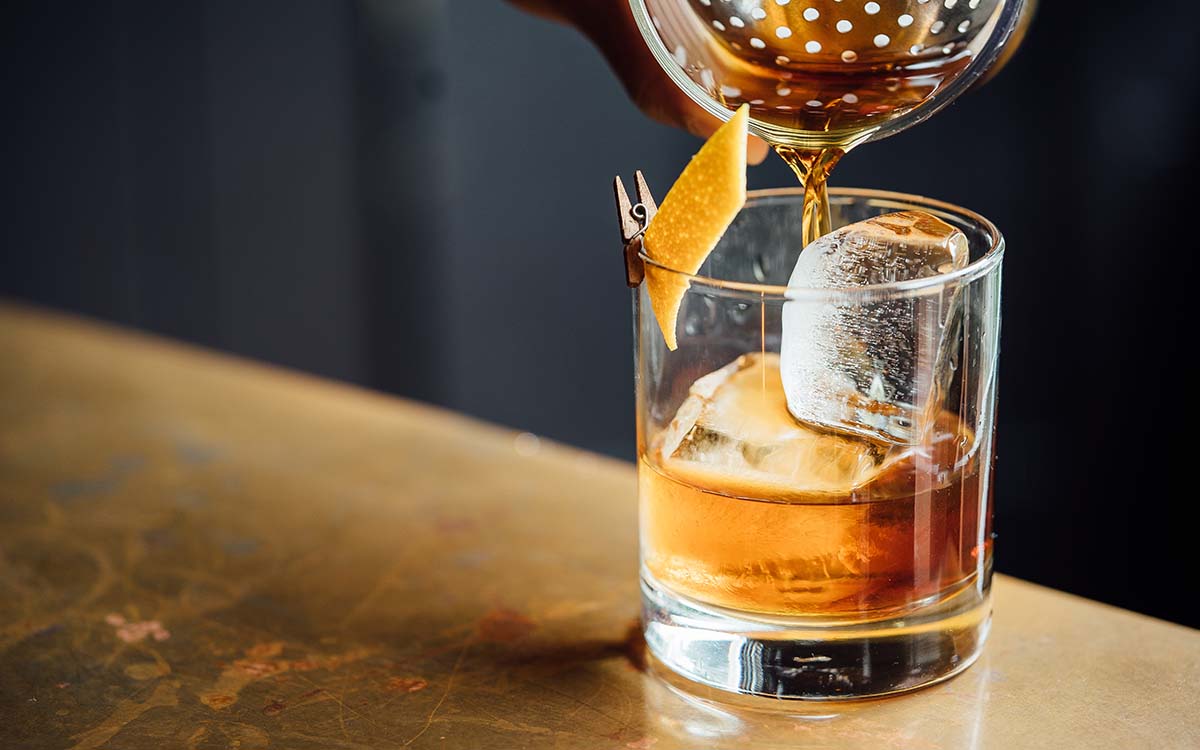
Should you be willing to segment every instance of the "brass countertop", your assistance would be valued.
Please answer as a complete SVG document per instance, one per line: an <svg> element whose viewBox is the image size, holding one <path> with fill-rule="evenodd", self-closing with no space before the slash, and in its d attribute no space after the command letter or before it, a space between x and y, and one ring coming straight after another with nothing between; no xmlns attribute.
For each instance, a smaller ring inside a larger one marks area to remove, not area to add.
<svg viewBox="0 0 1200 750"><path fill-rule="evenodd" d="M647 666L637 633L635 474L631 466L412 403L100 325L10 304L0 306L0 748L241 748L634 748L967 748L1200 747L1200 632L999 576L994 629L982 660L957 679L907 696L858 704L721 705L680 693Z"/></svg>

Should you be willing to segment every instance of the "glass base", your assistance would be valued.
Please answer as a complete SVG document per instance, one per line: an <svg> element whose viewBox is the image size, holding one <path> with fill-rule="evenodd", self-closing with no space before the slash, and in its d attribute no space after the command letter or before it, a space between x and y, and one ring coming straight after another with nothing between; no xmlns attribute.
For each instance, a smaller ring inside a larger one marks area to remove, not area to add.
<svg viewBox="0 0 1200 750"><path fill-rule="evenodd" d="M643 569L642 578L644 638L650 651L661 663L687 679L724 691L786 699L843 700L884 696L914 690L949 678L970 666L979 655L991 625L991 595L972 585L938 602L919 607L899 617L865 622L833 622L807 618L762 616L705 605L668 591Z"/></svg>

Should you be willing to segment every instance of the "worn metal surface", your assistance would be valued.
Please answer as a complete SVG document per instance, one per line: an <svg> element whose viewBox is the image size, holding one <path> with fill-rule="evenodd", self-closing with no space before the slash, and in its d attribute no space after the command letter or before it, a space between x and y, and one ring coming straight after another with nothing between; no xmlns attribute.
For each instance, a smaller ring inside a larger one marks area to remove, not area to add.
<svg viewBox="0 0 1200 750"><path fill-rule="evenodd" d="M481 748L904 747L1194 747L1200 744L1195 695L1200 679L1200 633L1002 577L998 578L994 634L982 661L956 680L909 696L853 705L714 704L679 692L646 666L635 626L635 480L631 467L420 406L73 320L0 305L0 748Z"/></svg>

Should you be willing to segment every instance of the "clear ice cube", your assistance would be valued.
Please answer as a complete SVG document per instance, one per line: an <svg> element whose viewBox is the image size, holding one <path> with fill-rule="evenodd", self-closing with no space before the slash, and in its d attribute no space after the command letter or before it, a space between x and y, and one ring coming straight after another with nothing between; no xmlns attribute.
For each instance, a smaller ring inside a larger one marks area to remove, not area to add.
<svg viewBox="0 0 1200 750"><path fill-rule="evenodd" d="M772 353L743 355L730 364L693 382L688 396L661 437L662 458L674 474L684 476L697 485L748 496L783 498L827 493L845 494L877 477L889 452L880 443L813 429L798 423L788 414L779 374L779 356Z"/></svg>
<svg viewBox="0 0 1200 750"><path fill-rule="evenodd" d="M784 303L781 348L781 374L789 412L802 422L845 433L862 435L900 445L919 443L926 427L936 416L951 373L949 349L957 338L962 309L953 290L936 288L902 297L835 302L798 296ZM791 287L843 289L916 279L941 274L964 266L970 261L965 234L939 219L923 212L905 211L880 216L844 227L811 243L800 254L789 281Z"/></svg>

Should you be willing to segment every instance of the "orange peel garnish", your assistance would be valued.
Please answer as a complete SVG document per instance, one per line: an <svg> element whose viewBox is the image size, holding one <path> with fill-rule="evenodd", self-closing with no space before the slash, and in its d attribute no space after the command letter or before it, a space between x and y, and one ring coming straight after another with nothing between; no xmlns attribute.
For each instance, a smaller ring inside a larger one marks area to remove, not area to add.
<svg viewBox="0 0 1200 750"><path fill-rule="evenodd" d="M749 108L744 104L705 143L688 164L667 194L644 234L643 244L647 257L664 267L690 275L696 274L746 202L746 160ZM677 274L647 263L645 281L650 301L668 348L674 351L678 345L676 333L678 314L690 281Z"/></svg>

